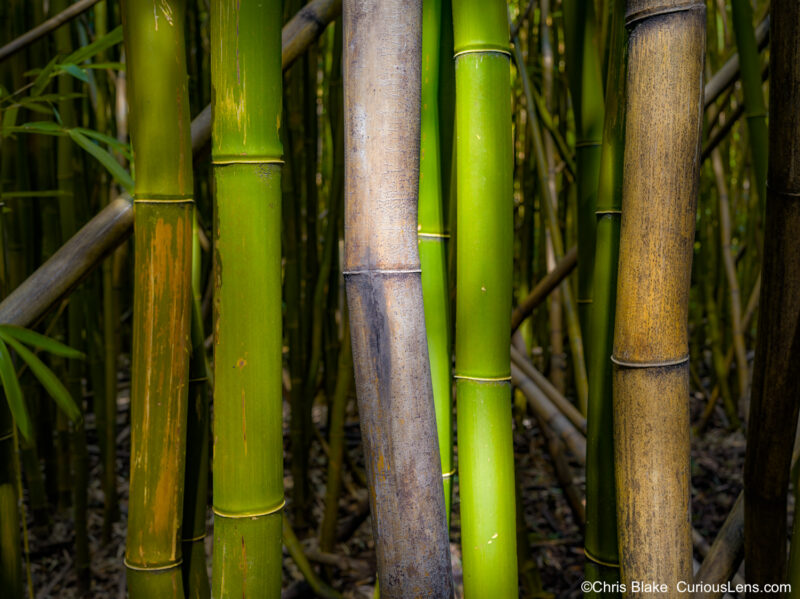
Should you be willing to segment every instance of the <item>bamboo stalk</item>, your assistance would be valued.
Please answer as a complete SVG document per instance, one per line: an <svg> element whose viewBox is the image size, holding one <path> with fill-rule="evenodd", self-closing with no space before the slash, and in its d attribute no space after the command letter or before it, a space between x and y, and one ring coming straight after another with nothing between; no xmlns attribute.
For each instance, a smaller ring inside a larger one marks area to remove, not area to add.
<svg viewBox="0 0 800 599"><path fill-rule="evenodd" d="M743 557L744 495L740 494L724 522L704 560L694 576L694 581L708 584L712 586L708 592L702 591L693 593L693 599L719 599L724 594L713 590L713 584L720 585L730 580L739 568Z"/></svg>
<svg viewBox="0 0 800 599"><path fill-rule="evenodd" d="M786 497L789 480L789 468L798 412L800 381L792 365L796 343L796 332L800 319L800 264L796 259L800 252L800 213L797 198L800 194L800 122L796 117L796 107L800 101L800 72L796 69L800 55L800 5L793 1L777 0L772 2L770 70L772 92L770 96L769 157L761 294L744 473L745 493L745 558L746 578L749 583L764 584L783 580L786 561Z"/></svg>
<svg viewBox="0 0 800 599"><path fill-rule="evenodd" d="M430 373L426 344L419 257L416 235L419 152L421 37L422 1L348 0L344 1L344 93L346 177L345 186L345 254L344 267L358 403L369 484L378 573L383 597L427 596L448 598L453 593L444 499ZM381 51L376 53L373 44L380 41Z"/></svg>
<svg viewBox="0 0 800 599"><path fill-rule="evenodd" d="M213 107L212 155L216 192L215 215L214 382L214 455L213 472L215 527L212 583L214 597L247 596L253 588L270 597L279 595L281 584L281 538L283 502L281 267L280 232L282 147L279 135L282 80L279 61L279 29L282 3L247 0L239 3L215 2L211 12ZM259 326L255 326L249 312L253 305L261 305Z"/></svg>
<svg viewBox="0 0 800 599"><path fill-rule="evenodd" d="M628 0L626 8L626 24L629 29L623 197L614 342L614 432L621 571L622 583L646 580L668 585L666 597L678 597L676 582L692 577L692 553L689 514L689 436L688 293L690 284L702 110L702 69L705 41L705 3L655 0Z"/></svg>
<svg viewBox="0 0 800 599"><path fill-rule="evenodd" d="M194 209L189 112L184 34L185 0L166 0L155 6L128 0L122 4L130 109L131 136L136 167L135 194L135 247L131 411L131 466L126 559L128 590L132 599L139 597L184 597L181 570L181 528L185 456L187 399L191 329L191 274L193 213Z"/></svg>
<svg viewBox="0 0 800 599"><path fill-rule="evenodd" d="M19 524L19 509L16 479L16 461L14 457L14 423L5 398L0 403L0 517L0 566L0 585L11 597L22 597L24 585L22 569L20 529Z"/></svg>
<svg viewBox="0 0 800 599"><path fill-rule="evenodd" d="M428 353L429 357L447 516L449 522L452 491L452 477L454 473L452 421L451 342L451 321L446 252L450 234L442 195L440 137L439 124L440 42L442 10L441 0L423 0L422 46L421 139L419 176L418 239Z"/></svg>
<svg viewBox="0 0 800 599"><path fill-rule="evenodd" d="M457 268L455 366L463 570L465 596L483 597L493 593L505 597L517 597L517 562L510 373L510 319L513 254L512 156L508 17L505 1L453 0L456 89L456 115L457 225L456 254Z"/></svg>

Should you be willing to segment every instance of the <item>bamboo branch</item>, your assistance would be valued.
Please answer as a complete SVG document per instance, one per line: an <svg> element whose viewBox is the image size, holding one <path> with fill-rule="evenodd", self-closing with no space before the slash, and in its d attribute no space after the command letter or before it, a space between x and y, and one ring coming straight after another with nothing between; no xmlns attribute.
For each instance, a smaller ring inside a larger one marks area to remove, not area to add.
<svg viewBox="0 0 800 599"><path fill-rule="evenodd" d="M511 319L511 327L512 333L516 331L522 323L547 296L560 285L565 278L570 274L577 264L577 246L573 246L547 275L541 279L522 302L514 309Z"/></svg>

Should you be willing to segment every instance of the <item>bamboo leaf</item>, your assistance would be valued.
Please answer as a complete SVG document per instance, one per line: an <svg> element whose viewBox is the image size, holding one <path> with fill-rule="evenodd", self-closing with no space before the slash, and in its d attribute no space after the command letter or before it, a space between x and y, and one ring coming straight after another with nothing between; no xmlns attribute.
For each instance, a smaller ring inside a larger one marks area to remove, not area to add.
<svg viewBox="0 0 800 599"><path fill-rule="evenodd" d="M119 184L123 186L129 192L133 192L133 181L130 175L117 161L110 153L89 139L86 135L75 129L70 129L66 131L73 141L93 156L103 165Z"/></svg>
<svg viewBox="0 0 800 599"><path fill-rule="evenodd" d="M39 96L47 86L58 62L58 57L54 57L43 69L41 69L33 83L31 90L31 96Z"/></svg>
<svg viewBox="0 0 800 599"><path fill-rule="evenodd" d="M59 136L64 135L65 131L61 125L52 121L33 121L17 126L12 126L5 129L9 132L36 133Z"/></svg>
<svg viewBox="0 0 800 599"><path fill-rule="evenodd" d="M87 73L81 68L75 64L69 63L67 64L62 64L58 66L59 70L68 74L85 83L89 83L89 78Z"/></svg>
<svg viewBox="0 0 800 599"><path fill-rule="evenodd" d="M51 396L62 411L74 422L80 419L81 411L63 384L49 368L32 352L13 337L5 339L17 353L22 361L26 363L33 374Z"/></svg>
<svg viewBox="0 0 800 599"><path fill-rule="evenodd" d="M129 156L130 154L130 145L122 142L115 138L95 130L77 127L72 130L77 131L86 136L108 145L112 148L122 152Z"/></svg>
<svg viewBox="0 0 800 599"><path fill-rule="evenodd" d="M101 63L91 63L83 65L83 69L109 69L119 71L125 71L125 64L118 62L103 62Z"/></svg>
<svg viewBox="0 0 800 599"><path fill-rule="evenodd" d="M23 437L27 440L32 437L32 427L29 415L23 399L22 392L16 374L11 356L7 346L1 339L0 341L0 380L5 391L7 401L14 420Z"/></svg>
<svg viewBox="0 0 800 599"><path fill-rule="evenodd" d="M79 64L91 58L101 52L113 46L122 42L123 38L122 26L120 25L100 38L89 44L81 48L64 58L63 63L70 63Z"/></svg>
<svg viewBox="0 0 800 599"><path fill-rule="evenodd" d="M11 325L0 325L0 337L8 341L9 337L25 344L58 356L70 359L85 359L85 354L51 338L34 331L20 327Z"/></svg>

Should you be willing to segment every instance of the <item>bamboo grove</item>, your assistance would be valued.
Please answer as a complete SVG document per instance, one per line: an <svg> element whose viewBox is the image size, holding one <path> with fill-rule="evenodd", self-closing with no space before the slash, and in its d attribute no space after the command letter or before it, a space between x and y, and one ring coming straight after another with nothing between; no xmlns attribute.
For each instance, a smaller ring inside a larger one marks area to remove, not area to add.
<svg viewBox="0 0 800 599"><path fill-rule="evenodd" d="M800 597L800 526L797 521L800 304L800 7L796 0L215 0L3 0L0 9L0 592L1 597L527 597Z"/></svg>

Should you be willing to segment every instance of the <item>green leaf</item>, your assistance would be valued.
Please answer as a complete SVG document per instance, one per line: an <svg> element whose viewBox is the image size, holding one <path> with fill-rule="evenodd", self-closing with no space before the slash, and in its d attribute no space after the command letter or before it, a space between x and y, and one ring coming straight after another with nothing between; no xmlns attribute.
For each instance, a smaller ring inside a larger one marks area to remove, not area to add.
<svg viewBox="0 0 800 599"><path fill-rule="evenodd" d="M125 71L126 67L124 63L116 62L103 62L101 63L92 63L84 64L83 67L85 69L109 69L119 71Z"/></svg>
<svg viewBox="0 0 800 599"><path fill-rule="evenodd" d="M130 155L130 145L120 141L115 138L92 129L88 129L79 127L73 128L73 130L107 145L127 155Z"/></svg>
<svg viewBox="0 0 800 599"><path fill-rule="evenodd" d="M6 398L14 420L23 437L27 440L32 439L32 424L25 404L9 350L4 342L0 339L0 380L5 391Z"/></svg>
<svg viewBox="0 0 800 599"><path fill-rule="evenodd" d="M100 38L68 55L62 62L78 64L83 62L109 48L123 41L123 35L122 26L120 25Z"/></svg>
<svg viewBox="0 0 800 599"><path fill-rule="evenodd" d="M85 359L85 354L51 338L31 330L12 325L4 324L0 326L0 337L10 342L11 338L36 348L58 356L70 359Z"/></svg>
<svg viewBox="0 0 800 599"><path fill-rule="evenodd" d="M17 126L9 127L7 130L11 132L36 133L59 136L65 134L65 129L58 123L51 121L33 121Z"/></svg>
<svg viewBox="0 0 800 599"><path fill-rule="evenodd" d="M92 141L82 133L75 129L68 129L67 133L73 140L77 144L98 160L109 172L114 178L121 185L129 192L133 192L133 180L130 175L117 161L110 153Z"/></svg>
<svg viewBox="0 0 800 599"><path fill-rule="evenodd" d="M18 341L13 338L8 338L7 342L18 354L21 360L27 364L33 374L39 381L55 401L58 406L67 416L71 421L75 422L81 418L81 412L77 405L66 388L51 370L44 365L34 353L29 350Z"/></svg>
<svg viewBox="0 0 800 599"><path fill-rule="evenodd" d="M43 69L41 69L33 83L31 91L31 96L39 96L47 86L54 71L57 65L58 57L54 57Z"/></svg>
<svg viewBox="0 0 800 599"><path fill-rule="evenodd" d="M72 93L62 94L53 93L49 94L44 94L31 98L22 98L18 100L18 104L23 105L30 103L39 102L37 103L51 102L55 103L62 100L83 98L86 94L78 93Z"/></svg>
<svg viewBox="0 0 800 599"><path fill-rule="evenodd" d="M51 105L35 102L28 102L21 106L36 113L44 114L50 116L54 113Z"/></svg>
<svg viewBox="0 0 800 599"><path fill-rule="evenodd" d="M89 78L87 73L81 68L75 64L71 63L66 63L58 66L59 70L68 74L85 83L89 83Z"/></svg>

